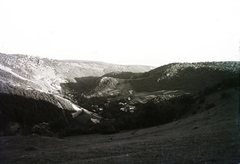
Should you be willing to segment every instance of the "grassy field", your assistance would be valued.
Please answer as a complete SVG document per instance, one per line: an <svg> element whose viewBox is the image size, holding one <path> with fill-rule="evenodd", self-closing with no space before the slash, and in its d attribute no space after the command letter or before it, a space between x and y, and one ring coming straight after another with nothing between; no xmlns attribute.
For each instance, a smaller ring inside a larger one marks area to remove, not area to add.
<svg viewBox="0 0 240 164"><path fill-rule="evenodd" d="M81 163L92 163L96 164L107 163L137 163L135 164L144 163L148 164L151 163L170 164L189 163L210 164L214 163L231 164L236 164L240 163L239 123L239 91L234 89L221 90L207 96L205 102L196 107L188 113L181 119L171 123L155 127L148 128L129 131L123 131L117 134L109 135L95 134L69 137L62 139L37 136L10 136L0 137L0 163L14 163L18 164L25 163L37 163L41 164L52 163L64 163L68 164ZM208 104L215 104L208 110Z"/></svg>

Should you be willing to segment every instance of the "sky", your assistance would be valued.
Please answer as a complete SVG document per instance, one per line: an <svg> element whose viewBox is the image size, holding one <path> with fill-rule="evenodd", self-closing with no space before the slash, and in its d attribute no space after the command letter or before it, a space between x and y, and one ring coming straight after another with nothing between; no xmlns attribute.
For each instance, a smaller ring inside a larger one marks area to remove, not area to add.
<svg viewBox="0 0 240 164"><path fill-rule="evenodd" d="M55 59L65 59L88 60L101 61L119 64L132 64L158 66L169 63L176 62L226 61L240 61L240 0L134 0L20 0L0 0L0 52L10 54L24 54Z"/></svg>

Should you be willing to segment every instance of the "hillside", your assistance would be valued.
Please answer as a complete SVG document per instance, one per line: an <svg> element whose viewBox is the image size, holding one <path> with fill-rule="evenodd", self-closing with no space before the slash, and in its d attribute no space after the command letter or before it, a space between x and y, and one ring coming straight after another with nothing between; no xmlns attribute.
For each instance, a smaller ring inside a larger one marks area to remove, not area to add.
<svg viewBox="0 0 240 164"><path fill-rule="evenodd" d="M196 68L192 67L180 68L177 70L175 74L165 74L170 70L168 69L162 74L158 72L150 72L150 76L143 76L142 78L130 80L130 83L137 92L150 92L158 90L184 90L185 92L196 93L202 90L207 87L210 87L214 85L221 84L224 80L229 79L237 79L239 76L239 74L240 69L239 64L235 66L239 69L235 70L227 70L215 69L210 66L211 67L204 67ZM232 68L235 69L235 67ZM151 85L148 84L151 83Z"/></svg>
<svg viewBox="0 0 240 164"><path fill-rule="evenodd" d="M21 134L22 129L23 130L28 132L24 134L32 133L31 129L35 126L44 122L50 124L50 130L58 134L63 135L66 133L71 134L74 128L78 128L79 133L87 133L87 131L82 129L86 128L85 127L100 121L102 117L89 111L88 110L78 106L70 101L59 96L35 90L27 90L20 87L7 85L7 84L0 82L0 118L1 122L0 131L0 135L12 135ZM12 130L12 126L16 125L16 129Z"/></svg>
<svg viewBox="0 0 240 164"><path fill-rule="evenodd" d="M64 139L60 139L37 136L23 136L1 137L0 158L1 163L66 163L90 163L94 164L119 163L167 163L220 164L230 163L233 164L239 163L240 159L239 153L240 149L239 126L239 91L231 88L214 92L206 96L206 101L201 104L190 113L181 119L164 125L141 129L120 132L120 133L109 135L96 134L68 137ZM212 103L216 106L209 108L205 108L208 104Z"/></svg>
<svg viewBox="0 0 240 164"><path fill-rule="evenodd" d="M101 62L85 61L67 61L57 60L45 58L41 58L32 56L16 54L13 55L0 53L0 73L1 77L0 80L7 83L15 86L23 85L23 88L27 88L57 94L61 91L61 83L71 82L75 82L75 77L96 76L101 76L108 73L115 71L134 72L144 72L148 71L154 67L149 66L127 65L117 65L106 63Z"/></svg>
<svg viewBox="0 0 240 164"><path fill-rule="evenodd" d="M159 67L148 72L144 73L137 79L135 79L130 82L134 87L137 91L155 91L161 89L182 89L189 92L193 92L201 90L208 86L211 86L218 83L221 83L223 79L235 78L239 75L240 71L240 62L200 62L198 63L174 63ZM152 85L148 85L149 81Z"/></svg>
<svg viewBox="0 0 240 164"><path fill-rule="evenodd" d="M39 123L44 120L47 122L52 121L59 118L63 118L67 122L69 121L63 117L65 112L67 113L71 112L71 119L75 120L76 124L80 123L80 127L85 123L95 123L101 121L101 116L89 111L88 110L77 105L73 98L72 100L72 95L64 96L61 85L62 83L71 82L75 82L75 77L98 76L115 71L120 71L143 72L150 70L153 67L147 66L142 66L116 65L102 62L82 61L67 61L57 60L17 54L4 54L0 53L0 93L3 99L10 100L11 98L19 105L14 105L14 101L6 101L8 102L1 101L0 106L0 112L5 113L3 117L7 118L6 125L7 126L9 122L13 122L20 123L22 128L23 124L31 125ZM57 112L57 114L52 114L48 113L46 109L50 109L55 108L62 112ZM28 118L28 122L15 118L23 117L26 113ZM42 101L45 105L45 109L41 108L41 103L37 103ZM36 104L34 106L29 104ZM41 117L38 119L34 118Z"/></svg>

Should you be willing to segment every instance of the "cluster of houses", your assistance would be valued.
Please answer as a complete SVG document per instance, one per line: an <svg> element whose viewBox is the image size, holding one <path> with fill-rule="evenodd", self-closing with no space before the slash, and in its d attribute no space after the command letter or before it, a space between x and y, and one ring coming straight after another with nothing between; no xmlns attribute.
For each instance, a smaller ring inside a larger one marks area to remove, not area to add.
<svg viewBox="0 0 240 164"><path fill-rule="evenodd" d="M121 106L120 110L125 112L129 112L133 113L135 111L136 107L132 105L126 104L128 103L119 102L120 107Z"/></svg>

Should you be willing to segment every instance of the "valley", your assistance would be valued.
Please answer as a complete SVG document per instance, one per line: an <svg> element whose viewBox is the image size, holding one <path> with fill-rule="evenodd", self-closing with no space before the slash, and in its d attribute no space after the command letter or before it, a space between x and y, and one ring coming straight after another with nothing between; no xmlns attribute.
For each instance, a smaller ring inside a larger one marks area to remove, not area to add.
<svg viewBox="0 0 240 164"><path fill-rule="evenodd" d="M239 108L239 87L240 63L236 61L228 62L173 63L155 68L150 66L124 65L116 65L108 63L87 61L57 60L17 54L11 55L0 53L0 163L170 163L239 163Z"/></svg>
<svg viewBox="0 0 240 164"><path fill-rule="evenodd" d="M67 137L63 139L45 137L43 136L21 136L1 137L0 158L1 163L66 163L139 163L209 163L223 164L227 163L231 164L239 163L240 159L239 126L239 91L234 88L215 92L207 96L205 103L201 104L200 108L196 109L195 114L187 115L181 119L164 125L147 128L125 131L115 134L107 135L99 134L95 134ZM209 109L205 109L206 104L214 102L215 106ZM229 96L222 98L221 93L225 93Z"/></svg>

